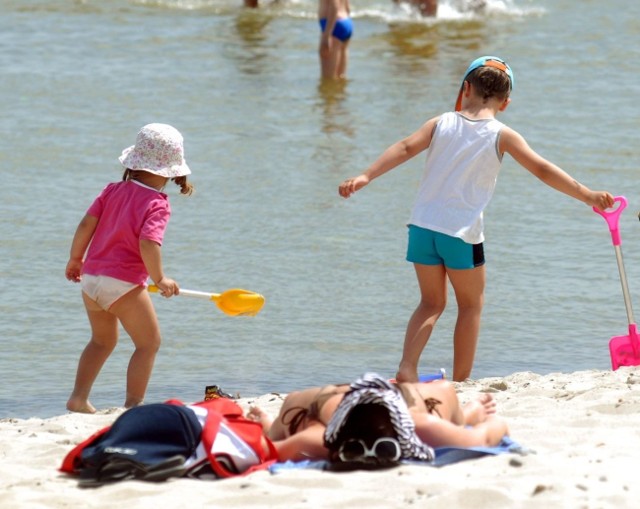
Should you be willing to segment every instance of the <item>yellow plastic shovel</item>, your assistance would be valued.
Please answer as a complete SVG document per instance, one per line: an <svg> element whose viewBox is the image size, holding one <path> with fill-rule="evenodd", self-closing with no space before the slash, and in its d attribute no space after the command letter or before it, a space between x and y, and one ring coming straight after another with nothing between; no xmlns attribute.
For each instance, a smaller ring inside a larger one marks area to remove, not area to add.
<svg viewBox="0 0 640 509"><path fill-rule="evenodd" d="M265 298L260 294L246 290L240 289L230 289L220 294L197 291L184 289L180 289L179 295L206 299L215 302L219 309L229 316L252 316L257 314L262 308L265 302ZM152 293L159 293L159 288L155 285L148 285L148 291Z"/></svg>

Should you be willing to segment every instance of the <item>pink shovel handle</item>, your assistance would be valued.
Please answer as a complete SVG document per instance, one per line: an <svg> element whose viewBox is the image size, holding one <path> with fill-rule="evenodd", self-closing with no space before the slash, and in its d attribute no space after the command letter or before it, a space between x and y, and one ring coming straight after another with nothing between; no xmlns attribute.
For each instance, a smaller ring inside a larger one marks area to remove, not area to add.
<svg viewBox="0 0 640 509"><path fill-rule="evenodd" d="M624 210L628 203L627 199L623 196L618 196L614 198L614 202L618 202L619 204L618 208L613 208L602 211L595 207L593 207L594 212L598 213L606 220L611 234L613 245L618 246L621 244L621 240L618 226L619 222L619 218L623 210Z"/></svg>

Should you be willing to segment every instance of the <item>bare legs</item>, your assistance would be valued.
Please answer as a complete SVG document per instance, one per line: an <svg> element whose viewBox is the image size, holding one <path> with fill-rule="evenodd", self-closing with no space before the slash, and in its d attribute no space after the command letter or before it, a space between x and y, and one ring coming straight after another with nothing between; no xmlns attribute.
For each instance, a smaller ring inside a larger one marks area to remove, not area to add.
<svg viewBox="0 0 640 509"><path fill-rule="evenodd" d="M454 332L454 356L453 381L460 381L470 377L473 365L480 327L480 321L484 298L485 276L484 266L466 270L458 270L448 269L441 265L435 266L414 264L421 295L421 299L408 324L405 336L402 358L395 378L400 382L418 382L418 365L420 356L430 337L435 325L445 308L447 300L447 278L452 282L458 306L458 315Z"/></svg>
<svg viewBox="0 0 640 509"><path fill-rule="evenodd" d="M348 64L348 45L349 41L344 42L339 42L339 55L337 64L336 69L337 78L342 79L346 79L346 72Z"/></svg>
<svg viewBox="0 0 640 509"><path fill-rule="evenodd" d="M118 338L118 319L135 344L135 350L130 359L127 372L127 386L124 406L128 408L142 404L153 367L155 357L161 342L159 326L153 305L147 291L140 286L125 295L112 305L109 311L105 311L83 293L83 297L92 331L92 335L80 358L73 391L67 403L67 409L75 412L94 413L95 409L89 400L90 391L103 365L117 344Z"/></svg>
<svg viewBox="0 0 640 509"><path fill-rule="evenodd" d="M484 300L485 276L485 265L467 270L454 270L448 269L448 274L454 290L458 307L458 315L454 332L454 356L453 381L461 381L470 377L474 362L480 328L481 316Z"/></svg>
<svg viewBox="0 0 640 509"><path fill-rule="evenodd" d="M447 381L438 381L427 383L409 384L417 389L421 399L434 398L441 402L436 408L438 412L439 418L423 410L413 410L412 414L416 427L416 432L423 441L434 447L449 446L469 447L478 446L496 446L509 431L505 420L496 415L496 402L490 394L484 393L468 403L461 406L453 384Z"/></svg>
<svg viewBox="0 0 640 509"><path fill-rule="evenodd" d="M127 385L125 407L130 407L142 404L151 375L156 355L159 349L161 342L160 330L156 314L148 292L143 287L138 287L112 305L111 310L116 315L131 338L135 346L135 350L131 357L127 371Z"/></svg>
<svg viewBox="0 0 640 509"><path fill-rule="evenodd" d="M439 416L444 420L449 421L459 426L473 426L485 421L489 416L496 413L496 403L491 394L485 393L480 394L477 398L463 405L460 402L455 388L453 384L446 380L438 380L428 383L409 384L416 389L419 395L420 399L434 398L441 402L437 407Z"/></svg>
<svg viewBox="0 0 640 509"><path fill-rule="evenodd" d="M344 79L346 76L346 72L348 61L348 41L343 42L334 37L330 37L327 46L324 46L321 38L319 53L321 72L322 79Z"/></svg>
<svg viewBox="0 0 640 509"><path fill-rule="evenodd" d="M434 266L414 264L421 295L420 302L411 317L407 326L402 357L396 377L397 382L418 382L418 364L420 356L429 339L435 325L445 308L447 300L447 285L446 272L444 266Z"/></svg>
<svg viewBox="0 0 640 509"><path fill-rule="evenodd" d="M76 412L93 413L97 411L89 401L89 394L93 384L104 363L114 349L118 339L118 324L115 316L101 308L83 292L82 295L92 331L92 335L80 358L77 370L74 389L66 405L68 410Z"/></svg>

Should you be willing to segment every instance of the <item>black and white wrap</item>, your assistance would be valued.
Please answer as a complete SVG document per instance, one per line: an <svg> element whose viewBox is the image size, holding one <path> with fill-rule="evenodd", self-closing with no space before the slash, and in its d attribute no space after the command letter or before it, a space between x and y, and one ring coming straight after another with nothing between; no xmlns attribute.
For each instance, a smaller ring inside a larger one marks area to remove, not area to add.
<svg viewBox="0 0 640 509"><path fill-rule="evenodd" d="M338 439L340 432L347 420L349 414L358 404L379 404L385 407L388 411L401 448L402 459L409 459L429 461L434 461L434 450L419 439L415 431L415 425L405 401L397 386L375 373L367 373L350 385L350 390L345 395L328 424L324 435L325 445L329 446Z"/></svg>

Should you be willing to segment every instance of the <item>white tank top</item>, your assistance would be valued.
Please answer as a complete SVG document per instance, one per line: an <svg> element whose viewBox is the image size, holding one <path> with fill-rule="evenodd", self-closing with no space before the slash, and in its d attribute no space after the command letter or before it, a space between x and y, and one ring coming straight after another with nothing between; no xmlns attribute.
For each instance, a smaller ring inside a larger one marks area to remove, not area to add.
<svg viewBox="0 0 640 509"><path fill-rule="evenodd" d="M488 204L493 194L502 161L501 155L498 151L499 134L504 124L495 119L471 120L456 112L448 112L441 116L434 131L431 143L427 153L425 171L421 181L409 223L421 227L463 239L466 243L477 244L484 241L483 211Z"/></svg>

